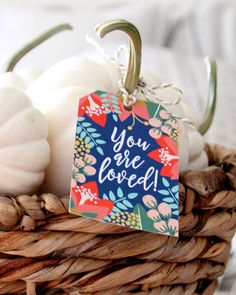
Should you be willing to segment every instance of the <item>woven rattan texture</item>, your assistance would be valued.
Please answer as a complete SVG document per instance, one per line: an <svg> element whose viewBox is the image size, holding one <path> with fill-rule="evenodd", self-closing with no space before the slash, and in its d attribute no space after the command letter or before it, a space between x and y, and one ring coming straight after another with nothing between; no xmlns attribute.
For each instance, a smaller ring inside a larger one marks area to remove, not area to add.
<svg viewBox="0 0 236 295"><path fill-rule="evenodd" d="M68 206L68 197L60 198L51 194L12 197L1 195L0 200L0 294L50 295L54 294L87 295L126 295L130 294L149 295L185 295L201 294L208 295L213 294L217 286L217 278L223 274L229 256L231 240L236 230L236 152L217 146L205 146L210 158L210 166L200 172L187 172L181 175L180 182L180 237L176 238L133 230L67 214Z"/></svg>

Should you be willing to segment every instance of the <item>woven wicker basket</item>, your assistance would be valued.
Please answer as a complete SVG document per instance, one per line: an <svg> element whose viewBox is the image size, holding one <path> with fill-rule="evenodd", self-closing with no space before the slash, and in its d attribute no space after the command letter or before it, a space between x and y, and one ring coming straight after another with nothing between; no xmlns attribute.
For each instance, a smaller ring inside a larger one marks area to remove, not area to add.
<svg viewBox="0 0 236 295"><path fill-rule="evenodd" d="M0 294L25 294L29 295L70 294L92 295L141 294L159 295L172 294L213 294L217 286L217 278L223 274L230 253L230 243L236 229L236 197L235 193L236 181L236 152L217 146L205 146L210 158L211 166L199 172L187 172L181 176L180 195L180 237L176 238L133 230L67 214L68 201L67 197L61 199L51 194L44 194L40 196L19 196L15 199L2 195L0 199Z"/></svg>

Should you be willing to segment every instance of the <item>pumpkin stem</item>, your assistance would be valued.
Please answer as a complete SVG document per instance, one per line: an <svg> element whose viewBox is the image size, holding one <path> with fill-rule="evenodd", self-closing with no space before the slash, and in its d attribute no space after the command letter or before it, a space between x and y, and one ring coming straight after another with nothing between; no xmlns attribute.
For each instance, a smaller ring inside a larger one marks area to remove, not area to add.
<svg viewBox="0 0 236 295"><path fill-rule="evenodd" d="M104 22L96 26L95 30L98 35L102 38L109 33L116 30L122 31L126 33L129 37L130 50L128 67L124 77L124 87L129 94L132 94L138 85L140 73L141 63L141 59L142 43L141 38L139 32L135 26L131 23L125 20L120 19Z"/></svg>
<svg viewBox="0 0 236 295"><path fill-rule="evenodd" d="M18 62L29 52L36 47L56 34L65 30L71 30L73 29L71 25L66 23L67 24L61 24L54 27L40 35L36 38L24 46L14 54L13 54L5 65L3 69L3 72L12 72Z"/></svg>
<svg viewBox="0 0 236 295"><path fill-rule="evenodd" d="M202 122L199 127L198 130L202 135L206 133L211 125L214 117L216 107L217 95L217 68L215 60L208 57L206 57L205 60L207 68L208 78L208 94L207 105L204 113Z"/></svg>

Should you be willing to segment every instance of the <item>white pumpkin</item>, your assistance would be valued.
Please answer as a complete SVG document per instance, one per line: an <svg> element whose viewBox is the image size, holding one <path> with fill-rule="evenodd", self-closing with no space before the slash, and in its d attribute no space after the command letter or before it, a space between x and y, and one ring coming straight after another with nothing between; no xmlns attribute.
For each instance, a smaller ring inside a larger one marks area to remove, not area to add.
<svg viewBox="0 0 236 295"><path fill-rule="evenodd" d="M41 72L36 70L22 69L22 70L14 72L9 72L1 73L0 76L0 87L12 87L17 89L23 92L28 88L30 84L40 76Z"/></svg>
<svg viewBox="0 0 236 295"><path fill-rule="evenodd" d="M36 191L44 179L44 171L48 164L50 159L50 148L47 140L48 130L46 122L44 117L40 111L33 107L31 100L22 92L12 87L0 87L0 139L0 192L12 195L26 194L30 194Z"/></svg>
<svg viewBox="0 0 236 295"><path fill-rule="evenodd" d="M121 73L116 64L104 59L103 63L88 59L84 59L77 57L73 57L60 62L50 68L46 71L36 80L29 87L26 92L32 100L36 107L40 109L44 114L49 126L49 140L51 148L51 158L50 163L47 169L43 190L61 195L69 193L70 182L75 130L76 117L79 99L87 94L97 90L106 90L117 94L119 90L118 82L122 77ZM179 153L180 157L180 172L190 169L199 169L208 165L208 161L204 150L204 141L201 135L195 130L187 124L181 122ZM180 104L171 106L165 105L167 109L181 117L189 119L196 122L193 111L188 112L188 107L182 101ZM167 88L160 90L159 96L168 101L175 100L179 94L174 88ZM144 77L151 83L158 82L158 79L149 73L144 73ZM147 99L140 92L136 95L140 99Z"/></svg>

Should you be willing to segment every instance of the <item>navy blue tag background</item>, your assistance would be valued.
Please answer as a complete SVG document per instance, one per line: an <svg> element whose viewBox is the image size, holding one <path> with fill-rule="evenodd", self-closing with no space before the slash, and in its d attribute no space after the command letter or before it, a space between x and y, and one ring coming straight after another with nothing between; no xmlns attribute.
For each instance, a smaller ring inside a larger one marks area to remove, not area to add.
<svg viewBox="0 0 236 295"><path fill-rule="evenodd" d="M104 97L103 92L96 92L96 97L89 96L89 103L86 96L80 105L77 124L76 141L79 145L75 153L73 161L75 163L79 159L79 167L84 165L77 174L78 178L72 175L72 182L70 208L70 212L76 214L91 218L95 218L107 222L153 232L178 236L178 178L173 179L170 175L163 176L161 172L163 168L163 163L148 155L154 151L158 152L164 147L157 142L163 138L169 138L164 133L158 139L150 136L150 130L154 128L142 117L132 113L128 114L126 119L122 121L119 116L122 112L121 106L119 98L117 98L117 108L110 111L104 102ZM129 187L126 180L120 183L115 179L111 181L106 179L103 183L99 182L98 176L102 163L106 157L111 157L111 163L104 174L113 168L116 175L125 170L128 178L131 174L137 175L137 178L143 177L149 168L153 167L158 170L158 174L153 173L148 183L158 180L148 191L144 190L143 184L138 184L132 188ZM126 134L124 144L121 153L127 150L130 152L129 159L131 160L136 156L140 156L145 162L137 169L130 167L127 169L122 165L118 167L114 158L117 153L114 152L114 143L111 138L115 126L117 129L116 137L126 129ZM146 102L146 109L149 109L149 114L153 115L153 106L163 113L155 112L155 119L165 123L170 117L163 108L155 104ZM128 147L125 142L129 136L133 137L135 143L139 140L146 142L149 146L145 151L140 147L136 146ZM87 196L86 201L82 201L81 192ZM85 162L89 156L93 155L92 161ZM100 114L101 112L101 121L98 121ZM162 119L165 115L168 119Z"/></svg>

